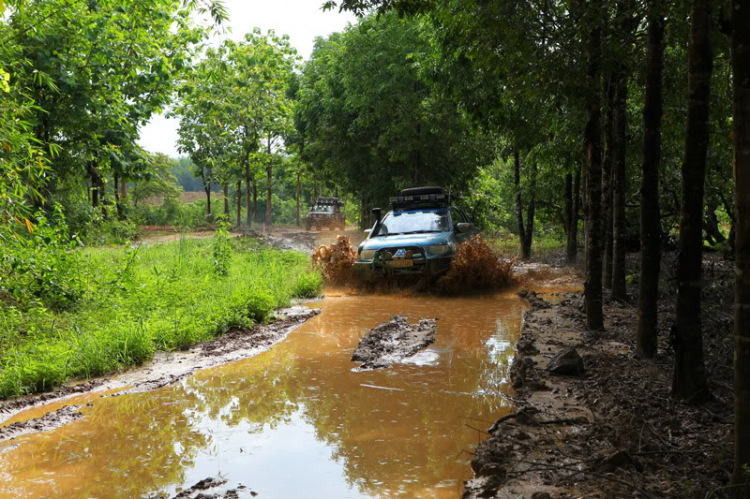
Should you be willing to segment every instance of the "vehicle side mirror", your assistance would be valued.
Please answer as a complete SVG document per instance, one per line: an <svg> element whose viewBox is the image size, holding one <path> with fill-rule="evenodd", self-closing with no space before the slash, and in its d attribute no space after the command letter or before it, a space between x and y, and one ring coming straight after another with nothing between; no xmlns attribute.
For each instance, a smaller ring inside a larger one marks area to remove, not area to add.
<svg viewBox="0 0 750 499"><path fill-rule="evenodd" d="M470 230L472 226L470 223L457 223L456 228L457 232L462 233L464 233Z"/></svg>

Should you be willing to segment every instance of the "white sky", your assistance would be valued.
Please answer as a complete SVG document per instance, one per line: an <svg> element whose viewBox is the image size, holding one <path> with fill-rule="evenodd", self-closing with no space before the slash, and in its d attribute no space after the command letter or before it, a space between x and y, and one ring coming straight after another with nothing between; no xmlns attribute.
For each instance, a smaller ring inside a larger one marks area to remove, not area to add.
<svg viewBox="0 0 750 499"><path fill-rule="evenodd" d="M342 31L348 23L355 23L355 17L349 13L340 13L336 10L324 12L320 8L325 0L225 0L231 32L223 36L238 40L255 27L260 27L264 33L271 28L279 35L288 34L292 45L305 60L309 58L312 51L314 40L317 36L326 36L333 32ZM142 129L138 143L146 150L153 153L160 152L176 158L179 154L176 148L178 123L177 119L168 119L161 115L157 115Z"/></svg>

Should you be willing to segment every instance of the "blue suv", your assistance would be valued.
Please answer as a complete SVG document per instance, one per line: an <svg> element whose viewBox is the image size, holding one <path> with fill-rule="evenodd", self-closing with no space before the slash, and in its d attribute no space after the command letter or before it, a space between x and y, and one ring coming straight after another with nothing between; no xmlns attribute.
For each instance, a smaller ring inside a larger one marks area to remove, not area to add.
<svg viewBox="0 0 750 499"><path fill-rule="evenodd" d="M378 275L398 275L409 274L436 277L448 270L457 247L460 243L479 232L459 208L451 206L448 198L439 187L423 187L402 190L397 197L391 198L391 210L383 218L379 209L374 210L377 220L366 240L361 243L358 249L358 259L354 266L358 272L367 276Z"/></svg>

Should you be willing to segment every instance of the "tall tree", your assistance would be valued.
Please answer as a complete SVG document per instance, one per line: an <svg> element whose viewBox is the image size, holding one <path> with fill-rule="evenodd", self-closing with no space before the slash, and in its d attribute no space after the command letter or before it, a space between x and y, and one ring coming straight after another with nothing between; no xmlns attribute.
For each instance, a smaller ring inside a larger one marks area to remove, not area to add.
<svg viewBox="0 0 750 499"><path fill-rule="evenodd" d="M665 21L661 11L661 0L651 0L648 17L648 45L646 63L645 101L643 110L644 122L644 149L640 190L640 242L641 246L636 354L641 357L652 358L657 354L659 277L660 273L661 248L659 191L659 167L661 159L662 82Z"/></svg>
<svg viewBox="0 0 750 499"><path fill-rule="evenodd" d="M733 482L738 488L736 497L746 497L749 491L747 467L750 463L750 0L731 0L731 54L733 77L733 124L735 175L736 186L735 197L736 210L735 214L736 232L735 252L736 264L735 313L735 452Z"/></svg>
<svg viewBox="0 0 750 499"><path fill-rule="evenodd" d="M588 158L586 175L587 189L586 250L586 269L585 298L587 325L591 330L604 330L602 294L602 245L603 241L601 204L602 196L601 133L601 96L600 92L601 80L601 0L593 0L586 5L586 29L588 29L587 55L588 59L586 143Z"/></svg>
<svg viewBox="0 0 750 499"><path fill-rule="evenodd" d="M711 41L712 19L712 0L692 0L690 16L690 37L688 51L688 113L684 160L682 166L682 185L679 244L678 249L676 318L672 330L672 337L675 356L672 391L674 397L698 402L704 400L709 396L704 359L701 318L701 297L703 228L703 206L706 163L709 134L708 123L713 61Z"/></svg>

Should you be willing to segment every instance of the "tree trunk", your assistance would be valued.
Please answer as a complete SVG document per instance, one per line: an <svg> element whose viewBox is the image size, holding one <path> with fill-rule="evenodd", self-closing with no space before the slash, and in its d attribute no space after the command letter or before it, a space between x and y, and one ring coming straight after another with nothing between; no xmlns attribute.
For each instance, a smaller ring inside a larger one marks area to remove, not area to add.
<svg viewBox="0 0 750 499"><path fill-rule="evenodd" d="M121 202L126 203L127 201L127 182L125 178L121 178L120 189L120 196Z"/></svg>
<svg viewBox="0 0 750 499"><path fill-rule="evenodd" d="M604 236L604 270L603 283L604 287L610 287L612 282L613 256L613 232L612 228L613 222L613 192L612 183L613 167L615 152L615 144L614 131L616 87L619 83L620 76L614 71L606 80L606 103L604 117L604 144L602 178L602 220L604 224L603 232Z"/></svg>
<svg viewBox="0 0 750 499"><path fill-rule="evenodd" d="M703 233L702 229L705 171L709 133L708 126L711 75L712 71L711 22L712 0L693 0L691 8L690 38L688 50L688 110L684 160L682 166L682 186L680 224L680 236L678 247L676 321L672 329L675 358L673 377L672 394L675 398L700 402L709 397L704 360L701 323L701 306L702 250Z"/></svg>
<svg viewBox="0 0 750 499"><path fill-rule="evenodd" d="M246 224L248 228L252 227L253 212L251 202L251 193L250 170L249 159L246 159L245 166L245 184L246 219Z"/></svg>
<svg viewBox="0 0 750 499"><path fill-rule="evenodd" d="M573 194L572 189L573 191L573 178L571 173L567 173L565 177L565 188L564 224L564 228L566 232L566 235L569 235L572 226Z"/></svg>
<svg viewBox="0 0 750 499"><path fill-rule="evenodd" d="M587 182L586 261L585 304L588 328L599 331L604 329L602 294L602 244L603 240L601 204L602 194L601 133L601 101L600 88L601 30L599 25L601 17L601 0L593 0L588 3L590 29L588 44L588 89L586 141L588 151Z"/></svg>
<svg viewBox="0 0 750 499"><path fill-rule="evenodd" d="M296 193L296 223L298 227L301 226L300 215L300 207L301 185L301 172L299 171L297 172Z"/></svg>
<svg viewBox="0 0 750 499"><path fill-rule="evenodd" d="M707 208L704 226L707 236L717 243L721 243L727 240L723 233L719 230L719 222L715 212L717 208L716 202L712 201L707 204Z"/></svg>
<svg viewBox="0 0 750 499"><path fill-rule="evenodd" d="M735 215L736 237L735 339L735 452L733 484L747 484L749 480L744 466L750 465L750 28L750 0L732 0L732 36L733 102L733 127L735 158ZM736 497L747 497L750 486L737 487Z"/></svg>
<svg viewBox="0 0 750 499"><path fill-rule="evenodd" d="M568 223L570 227L567 236L566 261L567 265L575 265L577 260L578 232L578 224L580 208L580 166L576 172L571 195L571 215Z"/></svg>
<svg viewBox="0 0 750 499"><path fill-rule="evenodd" d="M230 215L229 198L228 185L228 181L224 181L222 184L223 191L224 213L225 218L228 223Z"/></svg>
<svg viewBox="0 0 750 499"><path fill-rule="evenodd" d="M265 223L269 225L273 225L272 204L272 166L270 162L266 169L267 175L267 193L266 202Z"/></svg>
<svg viewBox="0 0 750 499"><path fill-rule="evenodd" d="M210 183L203 174L203 170L201 170L201 176L205 194L206 192L207 208L207 218L211 218L211 196Z"/></svg>
<svg viewBox="0 0 750 499"><path fill-rule="evenodd" d="M93 208L98 208L99 204L99 183L101 179L95 166L92 162L87 162L87 168L90 179L91 188L90 189L91 194L90 199Z"/></svg>
<svg viewBox="0 0 750 499"><path fill-rule="evenodd" d="M527 254L526 234L523 216L523 209L521 188L520 181L520 160L519 153L516 149L513 154L514 168L514 184L516 192L516 209L517 223L521 249L523 259L529 259L531 255Z"/></svg>
<svg viewBox="0 0 750 499"><path fill-rule="evenodd" d="M525 237L523 244L522 252L524 256L524 259L531 259L531 250L533 238L533 234L535 213L536 184L537 170L537 164L533 165L530 188L531 196L527 210Z"/></svg>
<svg viewBox="0 0 750 499"><path fill-rule="evenodd" d="M117 215L119 220L124 220L124 215L123 208L121 204L120 195L120 178L118 174L114 172L113 176L114 186L114 192L115 200Z"/></svg>
<svg viewBox="0 0 750 499"><path fill-rule="evenodd" d="M252 181L253 189L253 217L256 222L258 221L258 195L257 180L254 176L253 179L253 183Z"/></svg>
<svg viewBox="0 0 750 499"><path fill-rule="evenodd" d="M614 141L613 145L612 206L612 258L611 297L616 300L626 300L626 269L625 238L626 220L625 215L626 176L627 126L627 82L623 67L618 72L617 84L615 89L613 137Z"/></svg>
<svg viewBox="0 0 750 499"><path fill-rule="evenodd" d="M237 199L237 227L240 227L242 224L242 181L238 179L237 184L237 193L236 191Z"/></svg>

